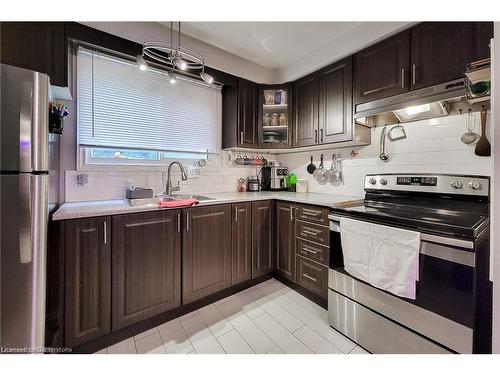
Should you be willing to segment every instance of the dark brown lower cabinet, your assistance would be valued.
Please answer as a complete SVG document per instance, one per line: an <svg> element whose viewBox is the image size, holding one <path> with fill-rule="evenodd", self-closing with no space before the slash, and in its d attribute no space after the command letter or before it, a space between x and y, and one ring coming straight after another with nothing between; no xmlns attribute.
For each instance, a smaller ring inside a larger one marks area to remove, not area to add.
<svg viewBox="0 0 500 375"><path fill-rule="evenodd" d="M255 278L273 271L274 269L274 206L273 201L260 201L258 202L252 202L252 235L253 239L252 254L252 277Z"/></svg>
<svg viewBox="0 0 500 375"><path fill-rule="evenodd" d="M121 215L114 216L112 220L113 243L112 248L112 307L112 329L116 330L180 306L181 302L181 253L180 210L167 210L162 212Z"/></svg>
<svg viewBox="0 0 500 375"><path fill-rule="evenodd" d="M291 281L295 281L295 206L286 202L278 202L276 205L276 273Z"/></svg>
<svg viewBox="0 0 500 375"><path fill-rule="evenodd" d="M109 217L69 220L64 223L65 235L64 239L65 255L65 264L64 268L65 278L65 346L72 347L99 337L110 332L110 290L111 274L110 251L110 225L111 221Z"/></svg>
<svg viewBox="0 0 500 375"><path fill-rule="evenodd" d="M326 299L327 298L328 284L328 267L297 255L296 258L296 283Z"/></svg>
<svg viewBox="0 0 500 375"><path fill-rule="evenodd" d="M252 275L252 205L249 201L245 203L232 204L233 219L232 224L232 285L251 279Z"/></svg>
<svg viewBox="0 0 500 375"><path fill-rule="evenodd" d="M183 233L183 264L182 268L183 282L183 304L189 303L229 287L231 283L232 264L231 259L232 252L231 247L231 204L190 208L185 210L185 225Z"/></svg>

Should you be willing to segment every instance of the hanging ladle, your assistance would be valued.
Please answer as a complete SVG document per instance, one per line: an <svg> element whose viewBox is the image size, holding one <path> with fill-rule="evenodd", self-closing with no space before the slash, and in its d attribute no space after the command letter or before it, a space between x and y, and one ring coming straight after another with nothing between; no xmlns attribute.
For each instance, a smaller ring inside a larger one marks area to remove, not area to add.
<svg viewBox="0 0 500 375"><path fill-rule="evenodd" d="M380 145L380 153L379 157L382 161L387 162L389 161L389 155L385 152L386 134L387 130L385 125L381 132Z"/></svg>

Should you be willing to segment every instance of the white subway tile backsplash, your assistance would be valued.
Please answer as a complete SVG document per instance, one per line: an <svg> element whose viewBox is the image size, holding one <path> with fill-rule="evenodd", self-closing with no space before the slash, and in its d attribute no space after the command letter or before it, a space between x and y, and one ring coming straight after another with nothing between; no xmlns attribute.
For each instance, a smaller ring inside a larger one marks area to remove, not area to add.
<svg viewBox="0 0 500 375"><path fill-rule="evenodd" d="M462 174L491 175L491 158L479 157L474 154L474 145L469 146L462 143L459 138L465 131L465 117L456 115L404 124L407 136L405 140L394 142L387 141L387 152L390 157L389 163L379 160L381 126L372 130L372 142L369 146L354 148L359 154L354 158L350 157L351 149L336 149L279 155L263 155L269 160L279 160L300 178L309 180L309 191L323 193L363 196L364 175L375 173L439 173ZM67 170L65 177L66 201L70 202L86 200L119 199L124 197L126 187L130 184L152 188L156 194L165 190L162 176L163 170L156 169L148 170L132 170L130 167L118 172L115 167L108 171L99 170L82 172ZM211 156L206 167L200 168L199 176L191 177L186 181L181 181L181 173L175 165L172 171L173 186L180 180L181 193L207 193L236 191L238 178L258 174L259 167L242 167L235 164L227 158L229 152L223 152L217 156ZM322 152L325 157L325 168L331 168L331 154L340 152L345 159L343 163L344 183L338 186L320 185L305 170L310 161L310 156L313 155L315 164L319 165L319 157ZM88 184L79 187L76 182L76 176L79 172L89 175ZM475 115L475 131L479 133L479 116ZM195 168L192 161L182 162L188 167ZM491 123L488 116L488 134L491 134Z"/></svg>
<svg viewBox="0 0 500 375"><path fill-rule="evenodd" d="M152 170L134 170L130 167L118 172L114 166L109 172L101 169L82 172L67 170L65 179L66 201L69 202L90 200L119 199L124 198L126 187L131 185L152 188L155 195L165 190L162 175L166 170L167 165L164 170L156 168ZM186 194L236 191L238 178L257 174L258 169L254 167L242 167L227 159L228 152L223 152L217 156L211 156L206 166L201 168L199 176L189 177L187 181L181 181L181 173L176 165L172 170L172 183L175 187L179 180L180 192ZM84 186L78 186L76 182L77 173L86 173L89 177L89 183ZM196 168L191 161L183 162L185 168ZM269 160L277 160L274 155L263 155Z"/></svg>
<svg viewBox="0 0 500 375"><path fill-rule="evenodd" d="M386 151L390 157L389 162L384 162L379 159L381 126L371 130L372 142L369 146L354 148L359 154L354 158L350 157L351 149L333 149L314 152L278 155L278 159L301 179L307 179L309 183L309 191L313 192L346 195L363 195L364 176L368 174L381 173L443 173L458 174L491 175L491 157L479 157L474 154L474 145L470 146L463 144L460 140L461 135L466 131L465 122L465 116L456 115L404 124L407 139L395 142L387 141ZM314 163L318 166L321 153L325 155L325 167L330 169L332 153L340 153L345 159L343 163L344 183L338 186L326 185L320 185L307 173L306 168L310 161L310 156L314 155ZM488 116L487 124L488 134L491 134L491 123ZM475 131L479 133L478 115L477 114Z"/></svg>

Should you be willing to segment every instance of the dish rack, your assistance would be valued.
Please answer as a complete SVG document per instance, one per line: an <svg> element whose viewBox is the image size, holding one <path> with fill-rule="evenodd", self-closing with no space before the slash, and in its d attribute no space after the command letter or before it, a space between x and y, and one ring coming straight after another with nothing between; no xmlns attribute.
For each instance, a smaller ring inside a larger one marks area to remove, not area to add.
<svg viewBox="0 0 500 375"><path fill-rule="evenodd" d="M491 86L491 69L490 59L488 58L471 63L467 65L465 74L466 94L466 100L471 104L482 102L490 100L491 87L483 94L475 95L471 92L473 92L472 86L478 83L483 82L489 86Z"/></svg>

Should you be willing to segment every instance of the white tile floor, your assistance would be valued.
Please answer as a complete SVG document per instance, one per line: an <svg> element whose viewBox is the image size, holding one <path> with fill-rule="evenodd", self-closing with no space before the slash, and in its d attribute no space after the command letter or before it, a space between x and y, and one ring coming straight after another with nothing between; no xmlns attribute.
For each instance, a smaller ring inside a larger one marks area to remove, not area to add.
<svg viewBox="0 0 500 375"><path fill-rule="evenodd" d="M260 284L154 328L102 350L96 353L120 354L188 354L192 353L239 354L257 353L262 354L335 354L340 353L361 354L368 353L353 342L330 327L327 322L327 311L275 279L271 279Z"/></svg>

